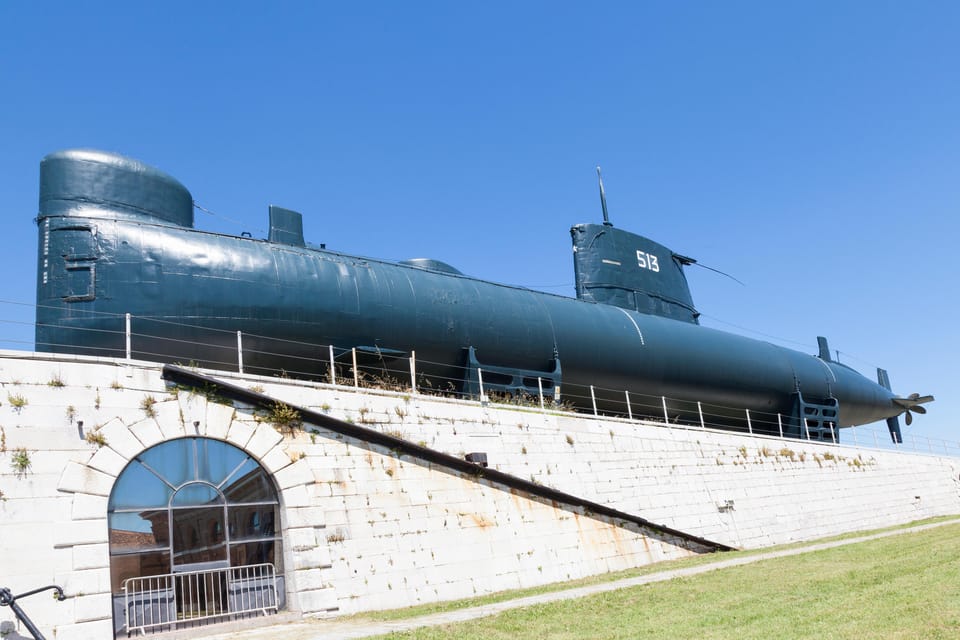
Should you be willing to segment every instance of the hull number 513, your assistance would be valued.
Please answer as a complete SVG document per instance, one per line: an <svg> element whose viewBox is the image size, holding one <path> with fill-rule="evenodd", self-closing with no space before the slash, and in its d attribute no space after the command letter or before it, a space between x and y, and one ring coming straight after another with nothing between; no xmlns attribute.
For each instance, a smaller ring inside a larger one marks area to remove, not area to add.
<svg viewBox="0 0 960 640"><path fill-rule="evenodd" d="M642 268L648 269L654 272L659 272L660 269L657 256L638 250L636 252L639 267Z"/></svg>

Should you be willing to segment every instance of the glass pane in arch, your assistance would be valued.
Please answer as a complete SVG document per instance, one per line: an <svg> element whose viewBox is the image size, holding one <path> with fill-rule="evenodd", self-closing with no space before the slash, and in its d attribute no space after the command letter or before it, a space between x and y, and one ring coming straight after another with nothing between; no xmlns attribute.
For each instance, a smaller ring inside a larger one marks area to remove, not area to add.
<svg viewBox="0 0 960 640"><path fill-rule="evenodd" d="M108 511L112 512L121 509L142 509L150 507L166 508L174 490L138 461L134 459L120 475L111 494Z"/></svg>
<svg viewBox="0 0 960 640"><path fill-rule="evenodd" d="M252 462L247 453L226 442L203 438L197 440L198 452L197 460L198 466L197 479L208 480L211 484L219 486L227 476L233 472L241 463Z"/></svg>
<svg viewBox="0 0 960 640"><path fill-rule="evenodd" d="M184 506L190 506L213 505L222 504L223 498L219 491L214 487L204 482L197 482L195 483L190 483L180 488L175 494L171 502L171 506L181 507Z"/></svg>
<svg viewBox="0 0 960 640"><path fill-rule="evenodd" d="M264 502L277 502L277 495L265 471L256 462L251 459L235 474L228 481L221 489L229 503Z"/></svg>
<svg viewBox="0 0 960 640"><path fill-rule="evenodd" d="M112 553L116 554L153 549L164 549L169 547L169 510L165 508L161 510L145 510L137 512L125 512L113 513L109 515L109 540Z"/></svg>
<svg viewBox="0 0 960 640"><path fill-rule="evenodd" d="M141 453L138 458L176 488L186 482L196 479L196 453L193 438L180 438L157 445Z"/></svg>

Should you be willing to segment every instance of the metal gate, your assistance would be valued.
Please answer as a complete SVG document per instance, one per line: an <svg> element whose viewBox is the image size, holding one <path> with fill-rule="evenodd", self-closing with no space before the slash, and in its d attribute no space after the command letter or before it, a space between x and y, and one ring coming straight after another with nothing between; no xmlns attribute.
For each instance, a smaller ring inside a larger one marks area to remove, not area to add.
<svg viewBox="0 0 960 640"><path fill-rule="evenodd" d="M137 630L144 634L149 630L164 628L174 629L180 624L228 618L253 613L263 614L276 613L279 608L276 572L272 563L184 572L126 579L123 584L125 626L128 636Z"/></svg>

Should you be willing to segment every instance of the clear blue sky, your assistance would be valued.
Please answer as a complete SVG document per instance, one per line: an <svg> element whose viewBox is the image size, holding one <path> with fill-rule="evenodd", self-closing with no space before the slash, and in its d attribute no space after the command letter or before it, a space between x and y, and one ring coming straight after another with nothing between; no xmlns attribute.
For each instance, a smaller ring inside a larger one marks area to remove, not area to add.
<svg viewBox="0 0 960 640"><path fill-rule="evenodd" d="M391 259L432 256L470 275L572 295L573 273L568 228L575 223L601 220L593 166L602 164L612 221L739 278L746 286L699 268L687 272L704 323L814 353L817 335L825 335L843 360L874 378L874 365L888 368L895 392L933 394L938 398L904 433L960 440L957 246L960 235L960 4L953 2L446 2L231 2L22 2L0 1L0 194L6 227L0 239L5 286L0 307L0 347L32 349L38 162L49 151L88 146L127 154L176 176L216 218L197 212L198 227L263 237L270 202L304 212L306 239L342 251Z"/></svg>

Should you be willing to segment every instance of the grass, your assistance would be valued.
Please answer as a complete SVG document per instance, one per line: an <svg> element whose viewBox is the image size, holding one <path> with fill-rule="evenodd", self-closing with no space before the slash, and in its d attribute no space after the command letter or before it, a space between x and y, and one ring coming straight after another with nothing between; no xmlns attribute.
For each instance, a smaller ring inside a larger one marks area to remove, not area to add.
<svg viewBox="0 0 960 640"><path fill-rule="evenodd" d="M660 638L954 638L960 636L960 523L923 531L749 564L659 583L618 590L584 598L512 610L494 617L385 636L391 638L555 638L559 639L588 638L608 639L653 637ZM364 616L371 619L393 619L494 602L548 590L540 589ZM591 580L597 582L769 551L740 552L698 557ZM567 587L589 584L589 580L561 585Z"/></svg>

